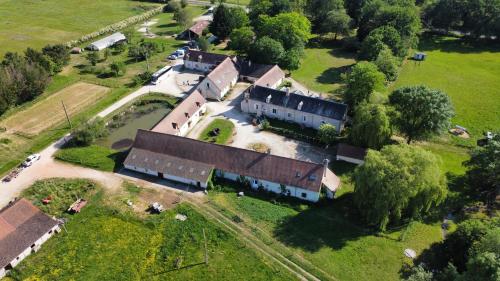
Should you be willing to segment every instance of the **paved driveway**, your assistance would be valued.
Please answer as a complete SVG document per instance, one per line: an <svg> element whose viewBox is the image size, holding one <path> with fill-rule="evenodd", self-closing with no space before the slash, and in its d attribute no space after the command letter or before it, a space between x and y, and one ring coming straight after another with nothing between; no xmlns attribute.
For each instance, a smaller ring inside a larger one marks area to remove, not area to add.
<svg viewBox="0 0 500 281"><path fill-rule="evenodd" d="M248 148L251 143L262 143L268 146L271 150L271 154L319 163L321 163L326 158L330 158L330 155L323 149L304 142L294 140L277 135L273 133L261 131L256 127L252 125L250 116L240 111L240 104L243 98L242 92L250 85L243 83L238 83L233 89L229 97L225 100L221 102L209 102L207 105L208 112L204 118L188 133L187 137L194 138L198 138L205 127L216 118L226 118L235 124L235 128L236 134L233 136L232 141L229 145L241 148Z"/></svg>

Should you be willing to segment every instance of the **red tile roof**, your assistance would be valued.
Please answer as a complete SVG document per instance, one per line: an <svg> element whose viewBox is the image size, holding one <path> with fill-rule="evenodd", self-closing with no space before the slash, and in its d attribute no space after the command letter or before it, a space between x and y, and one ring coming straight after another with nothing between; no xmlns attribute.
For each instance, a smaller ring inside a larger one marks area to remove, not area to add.
<svg viewBox="0 0 500 281"><path fill-rule="evenodd" d="M52 228L57 225L56 221L42 212L29 201L25 199L21 199L0 210L0 269L6 266L21 253L28 248Z"/></svg>
<svg viewBox="0 0 500 281"><path fill-rule="evenodd" d="M211 80L220 91L229 86L234 79L239 77L239 72L231 58L227 57L208 74L207 78Z"/></svg>
<svg viewBox="0 0 500 281"><path fill-rule="evenodd" d="M257 85L266 87L270 87L272 86L285 77L285 73L279 68L280 67L276 65L273 67L257 80L254 84Z"/></svg>
<svg viewBox="0 0 500 281"><path fill-rule="evenodd" d="M173 110L152 129L152 131L170 134L176 134L183 125L188 122L190 117L196 112L206 103L206 99L196 90L189 95ZM173 123L177 123L177 129L174 128Z"/></svg>
<svg viewBox="0 0 500 281"><path fill-rule="evenodd" d="M196 23L188 29L199 36L201 36L203 32L203 30L204 30L209 26L210 22L211 21L202 20L197 22Z"/></svg>

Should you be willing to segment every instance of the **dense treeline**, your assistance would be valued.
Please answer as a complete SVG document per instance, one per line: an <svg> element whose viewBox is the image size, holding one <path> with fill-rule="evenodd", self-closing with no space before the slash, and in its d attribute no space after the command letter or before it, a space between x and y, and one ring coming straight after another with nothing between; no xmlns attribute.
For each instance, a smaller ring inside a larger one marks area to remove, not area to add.
<svg viewBox="0 0 500 281"><path fill-rule="evenodd" d="M500 37L500 0L438 0L424 8L423 19L424 24L432 28L443 29L446 31L459 31L474 38L478 38L482 36L493 36Z"/></svg>
<svg viewBox="0 0 500 281"><path fill-rule="evenodd" d="M62 45L48 45L40 51L29 48L24 52L24 56L12 52L6 53L0 65L0 116L12 107L34 99L44 91L50 81L51 76L61 71L64 65L68 64L70 57L68 49Z"/></svg>

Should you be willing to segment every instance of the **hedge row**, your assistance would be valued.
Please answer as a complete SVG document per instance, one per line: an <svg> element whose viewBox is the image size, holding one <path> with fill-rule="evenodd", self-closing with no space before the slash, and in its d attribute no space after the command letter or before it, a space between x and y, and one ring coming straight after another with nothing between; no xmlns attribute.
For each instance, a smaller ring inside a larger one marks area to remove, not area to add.
<svg viewBox="0 0 500 281"><path fill-rule="evenodd" d="M162 6L155 8L144 13L139 15L133 16L124 20L118 22L107 26L95 32L88 34L84 35L78 39L67 42L65 44L68 48L72 47L77 46L83 43L109 33L113 33L123 29L129 26L146 20L162 12L164 4Z"/></svg>

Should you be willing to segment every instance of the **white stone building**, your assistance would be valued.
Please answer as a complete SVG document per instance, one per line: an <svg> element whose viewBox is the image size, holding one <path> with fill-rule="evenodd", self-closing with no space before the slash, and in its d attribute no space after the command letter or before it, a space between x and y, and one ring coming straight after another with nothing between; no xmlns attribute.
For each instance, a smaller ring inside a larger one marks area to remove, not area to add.
<svg viewBox="0 0 500 281"><path fill-rule="evenodd" d="M16 266L24 259L31 254L39 250L42 244L46 242L53 234L60 231L57 221L42 212L26 199L21 199L11 203L0 211L0 279L5 276L8 272Z"/></svg>

